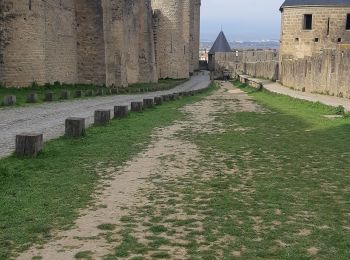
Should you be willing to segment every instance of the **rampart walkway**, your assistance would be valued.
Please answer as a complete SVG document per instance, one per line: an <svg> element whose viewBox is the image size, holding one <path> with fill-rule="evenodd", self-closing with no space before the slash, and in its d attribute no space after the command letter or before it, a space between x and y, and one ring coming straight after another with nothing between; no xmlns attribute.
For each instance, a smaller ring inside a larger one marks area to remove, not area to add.
<svg viewBox="0 0 350 260"><path fill-rule="evenodd" d="M185 90L193 90L205 88L210 82L209 77L206 73L205 75L194 76L188 81L171 90L154 92L145 94L127 95L111 96L80 100L62 102L58 102L27 107L0 109L0 158L9 155L14 151L15 139L16 134L23 132L40 132L44 133L44 139L49 140L63 135L65 119L69 117L81 117L86 118L86 124L90 126L93 122L93 112L98 109L112 109L116 105L130 105L130 101L139 101L147 97L153 97L162 94L168 94Z"/></svg>

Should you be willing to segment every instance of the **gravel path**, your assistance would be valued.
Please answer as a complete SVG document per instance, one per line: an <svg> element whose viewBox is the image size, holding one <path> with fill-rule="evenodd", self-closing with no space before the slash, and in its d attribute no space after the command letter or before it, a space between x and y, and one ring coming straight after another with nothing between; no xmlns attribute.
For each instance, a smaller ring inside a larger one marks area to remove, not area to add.
<svg viewBox="0 0 350 260"><path fill-rule="evenodd" d="M166 94L188 90L193 90L206 88L210 82L209 77L206 73L205 75L194 76L188 81L171 90L154 92L145 94L130 95L110 96L79 100L41 104L37 106L2 109L0 109L0 158L10 155L14 151L15 145L15 135L24 132L37 132L44 133L44 140L50 140L64 135L64 123L66 118L71 117L81 117L86 118L87 127L93 123L93 114L96 109L112 109L116 105L130 105L130 101L140 101L146 97L153 97L162 94Z"/></svg>

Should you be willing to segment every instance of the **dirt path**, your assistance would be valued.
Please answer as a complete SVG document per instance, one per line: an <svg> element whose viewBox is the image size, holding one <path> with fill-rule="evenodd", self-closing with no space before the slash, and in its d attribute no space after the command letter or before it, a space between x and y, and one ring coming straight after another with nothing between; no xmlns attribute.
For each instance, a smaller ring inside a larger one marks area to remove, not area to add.
<svg viewBox="0 0 350 260"><path fill-rule="evenodd" d="M92 259L100 259L104 256L114 253L114 248L123 242L120 233L123 227L122 217L132 214L139 208L146 207L152 203L148 195L152 194L167 203L170 195L168 191L157 188L154 183L165 179L170 183L176 179L184 177L201 168L201 163L204 159L196 145L187 140L181 133L190 131L191 133L202 132L224 131L219 123L215 121L215 114L227 111L261 111L260 107L250 100L246 94L235 88L229 83L219 83L223 85L220 89L200 102L182 108L182 112L186 115L184 120L175 122L170 126L155 131L151 143L148 148L123 167L119 169L97 165L96 169L101 175L106 176L97 189L94 205L81 211L80 217L76 220L74 229L63 231L59 231L53 235L53 240L44 245L34 247L20 255L17 259L31 259L37 255L45 259L73 259L77 253L86 254ZM147 220L147 216L138 216L137 223L134 228L134 236L141 242L147 243L147 238L151 235L144 224ZM165 246L161 248L170 254L172 259L186 259L186 250L180 246ZM188 231L179 229L176 235L168 235L163 239L173 239L181 245L183 234ZM172 216L178 219L186 219L194 217L175 208ZM202 177L212 174L209 170L200 169L203 171ZM147 259L152 257L152 250L142 256ZM168 207L166 203L160 206L159 211ZM201 224L199 220L196 227L201 230ZM200 221L200 212L194 214Z"/></svg>

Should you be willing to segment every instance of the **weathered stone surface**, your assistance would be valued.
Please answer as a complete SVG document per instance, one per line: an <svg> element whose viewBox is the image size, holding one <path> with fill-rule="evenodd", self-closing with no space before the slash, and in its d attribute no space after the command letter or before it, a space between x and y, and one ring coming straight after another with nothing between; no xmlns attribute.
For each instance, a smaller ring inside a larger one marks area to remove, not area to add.
<svg viewBox="0 0 350 260"><path fill-rule="evenodd" d="M68 90L65 90L61 92L61 94L60 99L64 100L69 99L69 96L70 94Z"/></svg>
<svg viewBox="0 0 350 260"><path fill-rule="evenodd" d="M38 95L35 93L31 93L27 95L26 100L27 103L34 103L38 102Z"/></svg>
<svg viewBox="0 0 350 260"><path fill-rule="evenodd" d="M121 119L119 118L124 118L128 116L128 112L129 110L128 106L115 106L114 109L114 118Z"/></svg>
<svg viewBox="0 0 350 260"><path fill-rule="evenodd" d="M112 111L103 109L104 110L96 110L94 114L94 124L99 126L108 124L110 122L111 116L111 112Z"/></svg>
<svg viewBox="0 0 350 260"><path fill-rule="evenodd" d="M148 99L144 99L143 102L143 107L146 108L152 108L154 105L154 99L146 98Z"/></svg>
<svg viewBox="0 0 350 260"><path fill-rule="evenodd" d="M131 111L134 112L142 112L143 108L143 102L139 101L141 102L131 102Z"/></svg>
<svg viewBox="0 0 350 260"><path fill-rule="evenodd" d="M16 148L15 152L17 156L36 156L42 151L43 147L43 134L39 133L24 133L16 135Z"/></svg>
<svg viewBox="0 0 350 260"><path fill-rule="evenodd" d="M15 104L16 104L16 96L12 95L7 95L9 96L5 96L3 100L3 105L6 106L11 106Z"/></svg>
<svg viewBox="0 0 350 260"><path fill-rule="evenodd" d="M54 98L54 93L52 92L46 92L45 94L44 101L47 102L52 102Z"/></svg>
<svg viewBox="0 0 350 260"><path fill-rule="evenodd" d="M167 95L163 95L161 96L164 102L166 102L170 100L170 98L169 94L165 94Z"/></svg>
<svg viewBox="0 0 350 260"><path fill-rule="evenodd" d="M85 136L85 118L69 117L71 118L67 118L65 122L65 136L73 138L78 138L84 136Z"/></svg>
<svg viewBox="0 0 350 260"><path fill-rule="evenodd" d="M30 9L28 9L28 1L7 0L1 5L2 24L0 31L0 52L1 62L4 66L0 66L0 84L7 86L28 86L34 81L39 84L50 82L79 83L112 86L110 85L123 86L138 82L156 82L158 78L158 69L163 65L156 62L167 63L165 70L177 77L188 76L188 68L192 57L198 57L198 51L194 50L193 37L199 37L199 28L196 33L195 23L199 24L199 6L193 3L201 1L179 0L164 1L138 0L131 1L121 0L98 0L30 1ZM173 55L167 51L172 45L174 49ZM169 39L172 34L174 39L170 44ZM156 8L159 16L155 17L154 12ZM163 59L170 55L171 59ZM175 65L171 61L179 61ZM176 68L182 70L178 74ZM156 59L156 53L161 57ZM184 68L178 66L185 64ZM167 49L162 50L167 45Z"/></svg>
<svg viewBox="0 0 350 260"><path fill-rule="evenodd" d="M163 99L160 95L159 97L155 97L154 100L155 105L160 106L158 105L162 105L163 101Z"/></svg>

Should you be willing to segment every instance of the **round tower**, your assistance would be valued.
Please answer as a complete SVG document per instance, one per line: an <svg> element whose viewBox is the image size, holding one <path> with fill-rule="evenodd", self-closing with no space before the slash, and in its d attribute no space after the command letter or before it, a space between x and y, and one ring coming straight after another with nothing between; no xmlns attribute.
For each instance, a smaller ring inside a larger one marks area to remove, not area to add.
<svg viewBox="0 0 350 260"><path fill-rule="evenodd" d="M188 13L190 9L189 0L152 0L152 7L154 11L153 23L154 31L154 35L156 46L156 60L159 78L189 78L189 22Z"/></svg>

